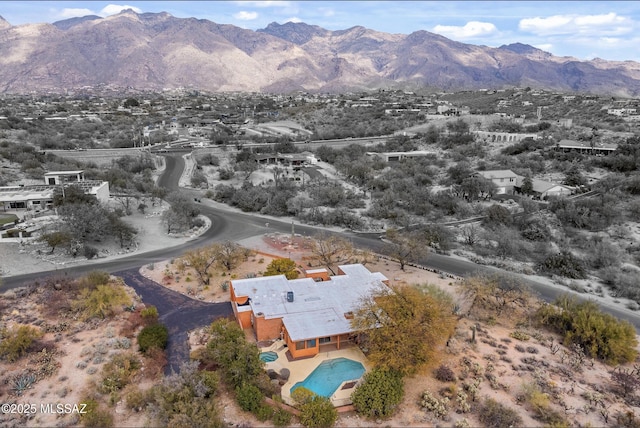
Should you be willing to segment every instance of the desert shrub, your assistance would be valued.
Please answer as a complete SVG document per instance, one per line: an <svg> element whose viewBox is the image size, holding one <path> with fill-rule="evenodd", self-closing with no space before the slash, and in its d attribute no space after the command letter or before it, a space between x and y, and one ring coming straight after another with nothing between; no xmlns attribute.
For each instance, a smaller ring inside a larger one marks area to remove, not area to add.
<svg viewBox="0 0 640 428"><path fill-rule="evenodd" d="M549 395L541 391L537 384L525 384L523 387L522 397L527 405L531 410L535 418L543 422L546 426L555 427L564 427L568 426L568 422L564 419L562 415L551 408Z"/></svg>
<svg viewBox="0 0 640 428"><path fill-rule="evenodd" d="M593 301L587 301L578 303L575 298L564 296L556 301L555 305L545 305L537 311L537 318L542 324L551 328L564 336L564 342L566 346L573 344L581 346L589 356L601 359L610 364L622 363L632 361L636 358L637 352L636 348L638 344L635 329L628 321L620 320L609 314L603 313Z"/></svg>
<svg viewBox="0 0 640 428"><path fill-rule="evenodd" d="M274 414L274 410L269 405L265 404L261 404L256 411L253 412L256 416L257 419L262 422L266 421L272 418Z"/></svg>
<svg viewBox="0 0 640 428"><path fill-rule="evenodd" d="M452 369L447 365L441 365L435 370L434 375L436 379L442 382L451 382L456 380L456 376Z"/></svg>
<svg viewBox="0 0 640 428"><path fill-rule="evenodd" d="M124 396L127 408L139 412L145 408L152 398L151 394L147 391L142 390L136 386L128 390Z"/></svg>
<svg viewBox="0 0 640 428"><path fill-rule="evenodd" d="M530 338L530 336L522 331L517 330L513 332L508 336L521 341L528 341Z"/></svg>
<svg viewBox="0 0 640 428"><path fill-rule="evenodd" d="M559 253L547 256L538 266L538 267L543 273L552 274L574 279L582 279L586 278L586 270L583 261L579 259L569 252L567 251L563 251Z"/></svg>
<svg viewBox="0 0 640 428"><path fill-rule="evenodd" d="M32 326L24 325L14 326L9 329L4 328L0 330L0 358L12 362L17 360L26 354L28 350L35 340L39 339L43 334L40 329Z"/></svg>
<svg viewBox="0 0 640 428"><path fill-rule="evenodd" d="M98 254L98 249L92 246L86 245L83 246L83 251L84 255L87 259L91 259L95 258Z"/></svg>
<svg viewBox="0 0 640 428"><path fill-rule="evenodd" d="M486 398L479 408L478 416L483 425L494 428L508 428L522 425L522 420L516 411L490 398Z"/></svg>
<svg viewBox="0 0 640 428"><path fill-rule="evenodd" d="M424 391L421 396L420 404L422 408L426 411L433 412L434 416L441 419L445 418L449 411L449 399L445 397L446 398L439 399L432 394L428 391Z"/></svg>
<svg viewBox="0 0 640 428"><path fill-rule="evenodd" d="M105 428L113 426L113 417L110 411L102 409L97 401L92 399L82 400L81 404L85 404L85 413L80 415L80 419L84 427L91 428Z"/></svg>
<svg viewBox="0 0 640 428"><path fill-rule="evenodd" d="M153 387L150 393L152 398L148 405L151 426L178 427L221 427L226 426L222 420L216 400L212 399L216 393L218 385L218 377L214 372L204 371L198 371L198 362L193 361L182 364L178 372L164 378L161 384Z"/></svg>
<svg viewBox="0 0 640 428"><path fill-rule="evenodd" d="M253 385L249 384L244 384L236 389L236 400L241 409L247 411L254 413L259 409L262 404L264 400L264 396L260 390L260 389Z"/></svg>
<svg viewBox="0 0 640 428"><path fill-rule="evenodd" d="M299 387L292 393L292 397L298 404L300 411L299 419L301 424L306 427L319 428L332 427L336 422L338 415L337 411L326 397L319 396L303 387Z"/></svg>
<svg viewBox="0 0 640 428"><path fill-rule="evenodd" d="M265 376L269 384L268 377L263 369L264 363L259 357L260 352L256 346L247 342L243 331L236 322L226 319L219 319L212 323L210 330L210 339L205 350L202 355L203 362L215 364L219 366L224 377L235 389L245 384L252 384L258 386L258 379Z"/></svg>
<svg viewBox="0 0 640 428"><path fill-rule="evenodd" d="M168 331L167 327L161 324L153 324L143 328L137 338L139 348L142 353L146 353L149 349L154 348L165 349L168 342Z"/></svg>
<svg viewBox="0 0 640 428"><path fill-rule="evenodd" d="M395 371L376 368L364 375L363 382L356 388L351 397L357 412L369 418L385 418L392 415L403 398L404 392L403 380L401 374Z"/></svg>
<svg viewBox="0 0 640 428"><path fill-rule="evenodd" d="M146 307L140 311L140 315L146 324L149 325L156 323L158 319L159 315L157 308L151 305Z"/></svg>
<svg viewBox="0 0 640 428"><path fill-rule="evenodd" d="M151 347L146 351L145 356L145 369L144 374L147 378L154 379L158 377L163 375L164 369L167 363L166 351L162 349L155 347Z"/></svg>
<svg viewBox="0 0 640 428"><path fill-rule="evenodd" d="M114 314L117 309L126 306L130 306L132 302L130 297L122 286L115 284L99 284L92 290L85 288L81 290L79 298L73 302L73 306L82 314L83 321L93 318L99 318L103 319Z"/></svg>
<svg viewBox="0 0 640 428"><path fill-rule="evenodd" d="M102 380L98 388L101 393L112 393L120 390L128 385L141 366L140 361L136 355L132 353L120 353L112 356L110 361L103 366L102 373Z"/></svg>
<svg viewBox="0 0 640 428"><path fill-rule="evenodd" d="M275 427L285 427L290 426L291 422L292 416L289 412L281 408L274 412L272 417L272 421Z"/></svg>

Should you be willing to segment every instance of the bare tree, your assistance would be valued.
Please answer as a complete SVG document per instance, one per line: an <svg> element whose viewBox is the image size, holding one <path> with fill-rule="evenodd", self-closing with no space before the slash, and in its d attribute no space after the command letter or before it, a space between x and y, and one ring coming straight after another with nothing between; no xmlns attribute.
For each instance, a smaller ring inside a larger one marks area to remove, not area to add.
<svg viewBox="0 0 640 428"><path fill-rule="evenodd" d="M352 243L342 237L320 233L314 237L313 245L311 250L312 254L311 259L321 265L326 267L332 274L336 274L334 267L340 263L347 263L354 257L354 249Z"/></svg>
<svg viewBox="0 0 640 428"><path fill-rule="evenodd" d="M428 252L428 247L416 235L409 233L401 233L394 229L388 229L386 235L387 240L384 251L387 255L400 264L400 268L404 271L407 263L415 262L427 256Z"/></svg>

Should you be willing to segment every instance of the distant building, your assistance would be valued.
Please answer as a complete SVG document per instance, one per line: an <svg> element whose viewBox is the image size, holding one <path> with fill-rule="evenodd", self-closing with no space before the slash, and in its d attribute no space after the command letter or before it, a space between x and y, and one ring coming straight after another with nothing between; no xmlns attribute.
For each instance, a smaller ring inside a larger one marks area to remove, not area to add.
<svg viewBox="0 0 640 428"><path fill-rule="evenodd" d="M377 158L386 162L395 162L410 158L424 157L435 154L434 152L426 151L410 151L406 152L367 152L366 155L372 158Z"/></svg>
<svg viewBox="0 0 640 428"><path fill-rule="evenodd" d="M590 143L586 142L565 139L557 143L555 147L557 151L568 152L576 152L584 154L601 155L609 155L617 150L617 145L614 144L597 142L592 147Z"/></svg>
<svg viewBox="0 0 640 428"><path fill-rule="evenodd" d="M87 194L95 195L99 202L107 202L110 196L109 185L107 181L85 180L83 170L78 170L74 171L54 171L45 173L44 178L45 185L13 186L0 187L0 206L4 211L11 210L33 210L37 212L52 208L53 204L53 197L56 189L63 189L69 186L73 186L81 188Z"/></svg>
<svg viewBox="0 0 640 428"><path fill-rule="evenodd" d="M493 182L497 188L496 194L512 194L516 185L519 176L511 170L493 170L489 171L479 171L474 174L477 176L482 177Z"/></svg>

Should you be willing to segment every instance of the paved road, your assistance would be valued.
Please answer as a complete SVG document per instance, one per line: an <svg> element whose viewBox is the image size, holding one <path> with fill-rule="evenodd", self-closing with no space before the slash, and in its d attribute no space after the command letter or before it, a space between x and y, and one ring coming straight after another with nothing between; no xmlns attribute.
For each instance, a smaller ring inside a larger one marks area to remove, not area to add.
<svg viewBox="0 0 640 428"><path fill-rule="evenodd" d="M178 256L186 250L203 246L212 242L229 240L236 241L270 232L291 233L291 222L282 221L253 214L240 213L204 199L201 191L180 189L181 192L202 198L201 212L212 220L212 226L203 235L181 246L151 252L106 262L96 261L86 265L64 269L65 274L77 276L99 269L109 272L121 271ZM427 259L419 261L421 265L463 277L478 272L494 272L498 270L488 267L479 265L456 258L438 254L430 254ZM369 249L380 253L384 244L376 234L344 232L339 233L326 231L324 228L295 224L295 233L311 236L321 231L341 235L351 240L356 247ZM173 190L177 189L178 180L184 165L181 157L177 155L167 155L166 173L159 179L159 184ZM584 299L586 296L567 290L563 290L523 277L535 292L545 301L554 301L560 294L568 293ZM618 318L628 320L640 331L640 315L619 305L599 303L602 309ZM4 278L2 289L15 288L29 283L38 278L56 273L56 271L50 271ZM269 222L268 230L264 225Z"/></svg>
<svg viewBox="0 0 640 428"><path fill-rule="evenodd" d="M188 332L192 330L210 325L214 320L224 317L233 319L233 310L230 302L210 303L195 300L160 285L140 275L138 267L112 273L117 276L122 277L127 285L131 286L142 299L145 304L156 306L160 315L159 321L169 329L169 339L167 349L168 364L165 369L165 373L179 372L180 366L183 362L189 361Z"/></svg>

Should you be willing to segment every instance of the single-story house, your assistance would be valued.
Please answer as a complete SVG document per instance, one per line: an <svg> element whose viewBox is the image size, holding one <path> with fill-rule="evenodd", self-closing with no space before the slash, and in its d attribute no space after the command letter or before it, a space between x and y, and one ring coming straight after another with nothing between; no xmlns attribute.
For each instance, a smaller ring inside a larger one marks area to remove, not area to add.
<svg viewBox="0 0 640 428"><path fill-rule="evenodd" d="M532 180L533 196L542 199L549 197L555 197L568 196L572 194L574 190L572 187L543 180L533 178ZM517 185L515 189L519 192L525 177L519 177Z"/></svg>
<svg viewBox="0 0 640 428"><path fill-rule="evenodd" d="M608 155L615 152L618 149L616 144L598 142L592 147L590 143L581 141L569 140L564 139L557 143L555 147L556 151L569 152L577 152L582 154L603 155Z"/></svg>
<svg viewBox="0 0 640 428"><path fill-rule="evenodd" d="M340 265L337 275L329 276L325 268L306 271L304 278L289 280L283 275L233 280L230 286L230 294L235 317L243 329L252 328L258 341L283 339L287 345L292 357L297 358L313 356L319 353L321 345L331 345L339 349L341 343L349 341L354 331L351 327L350 320L362 301L374 291L388 286L388 279L379 272L373 273L361 264Z"/></svg>
<svg viewBox="0 0 640 428"><path fill-rule="evenodd" d="M395 162L410 158L424 157L434 155L434 152L426 151L408 151L404 152L367 152L366 155L372 158L377 158L385 162Z"/></svg>

